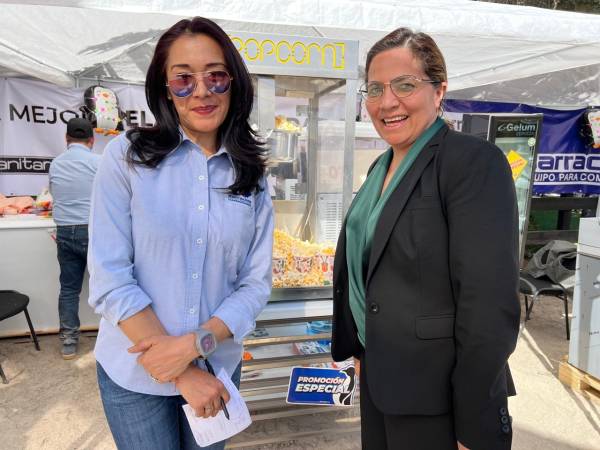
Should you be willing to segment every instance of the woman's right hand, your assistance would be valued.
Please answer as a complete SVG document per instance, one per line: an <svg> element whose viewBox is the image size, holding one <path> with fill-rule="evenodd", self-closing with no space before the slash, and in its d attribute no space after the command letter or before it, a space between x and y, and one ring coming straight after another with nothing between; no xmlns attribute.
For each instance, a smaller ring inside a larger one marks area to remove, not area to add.
<svg viewBox="0 0 600 450"><path fill-rule="evenodd" d="M180 376L176 378L175 384L180 393L192 408L196 416L206 418L216 416L221 408L221 398L227 403L230 398L229 392L227 391L222 382L212 375L196 366L190 365Z"/></svg>

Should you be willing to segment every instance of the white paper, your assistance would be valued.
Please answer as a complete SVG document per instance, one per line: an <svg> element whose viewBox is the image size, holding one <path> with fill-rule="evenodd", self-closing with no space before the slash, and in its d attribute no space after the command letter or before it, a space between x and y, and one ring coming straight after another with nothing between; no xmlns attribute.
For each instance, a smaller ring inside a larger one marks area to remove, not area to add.
<svg viewBox="0 0 600 450"><path fill-rule="evenodd" d="M182 406L188 420L192 432L198 445L202 447L205 447L233 436L247 428L252 422L247 406L237 389L225 371L221 369L218 374L217 377L224 385L230 395L230 401L226 404L230 419L226 418L222 410L214 417L204 418L195 416L194 410L187 404Z"/></svg>

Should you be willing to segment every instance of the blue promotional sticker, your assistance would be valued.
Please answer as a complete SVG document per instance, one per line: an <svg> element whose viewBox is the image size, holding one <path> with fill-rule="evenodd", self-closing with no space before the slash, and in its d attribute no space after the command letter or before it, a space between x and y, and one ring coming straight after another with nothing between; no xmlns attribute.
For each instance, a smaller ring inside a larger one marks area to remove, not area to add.
<svg viewBox="0 0 600 450"><path fill-rule="evenodd" d="M308 367L294 367L291 374L286 402L290 404L301 404L343 406L352 406L354 394L356 386L355 369L353 365L349 365L340 369Z"/></svg>

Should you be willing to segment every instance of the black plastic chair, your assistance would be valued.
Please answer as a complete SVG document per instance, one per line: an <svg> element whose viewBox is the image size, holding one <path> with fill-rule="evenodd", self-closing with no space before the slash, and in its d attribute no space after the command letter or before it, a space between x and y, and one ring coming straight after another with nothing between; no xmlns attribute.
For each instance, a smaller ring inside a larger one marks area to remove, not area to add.
<svg viewBox="0 0 600 450"><path fill-rule="evenodd" d="M25 315L36 350L40 351L39 343L27 309L29 301L29 297L14 290L0 290L0 321L16 315L22 311ZM0 376L4 384L8 384L8 380L5 375L0 364Z"/></svg>
<svg viewBox="0 0 600 450"><path fill-rule="evenodd" d="M528 321L535 302L539 295L543 295L554 296L562 300L564 304L566 335L568 341L570 338L570 333L568 313L568 290L560 284L552 282L548 277L535 278L529 274L522 271L520 275L519 292L524 295L526 312L525 321ZM527 300L531 296L531 303Z"/></svg>

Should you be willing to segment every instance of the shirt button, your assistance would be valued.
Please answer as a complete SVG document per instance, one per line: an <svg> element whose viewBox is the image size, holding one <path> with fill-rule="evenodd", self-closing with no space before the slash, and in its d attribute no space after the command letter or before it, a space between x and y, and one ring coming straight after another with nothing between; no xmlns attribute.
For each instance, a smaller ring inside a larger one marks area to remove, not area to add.
<svg viewBox="0 0 600 450"><path fill-rule="evenodd" d="M204 205L200 204L202 205L198 205L198 210L202 211L204 209Z"/></svg>
<svg viewBox="0 0 600 450"><path fill-rule="evenodd" d="M201 245L203 244L203 240L200 238L196 240L197 245Z"/></svg>
<svg viewBox="0 0 600 450"><path fill-rule="evenodd" d="M200 175L198 178L199 181L202 181L206 178L202 175Z"/></svg>
<svg viewBox="0 0 600 450"><path fill-rule="evenodd" d="M198 277L198 273L193 273L192 276L193 279L197 279Z"/></svg>
<svg viewBox="0 0 600 450"><path fill-rule="evenodd" d="M195 309L193 308L192 307L189 311L190 314L194 314L195 313Z"/></svg>

